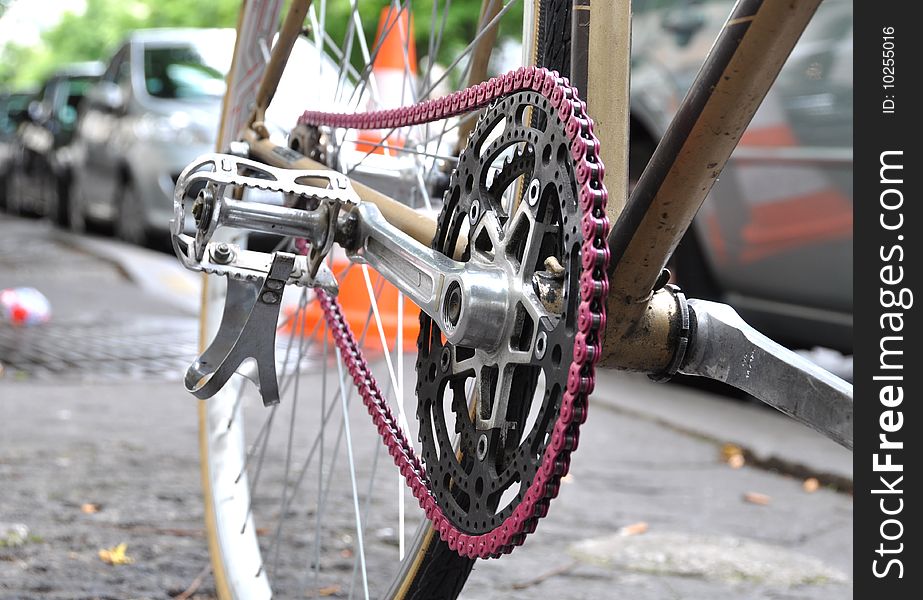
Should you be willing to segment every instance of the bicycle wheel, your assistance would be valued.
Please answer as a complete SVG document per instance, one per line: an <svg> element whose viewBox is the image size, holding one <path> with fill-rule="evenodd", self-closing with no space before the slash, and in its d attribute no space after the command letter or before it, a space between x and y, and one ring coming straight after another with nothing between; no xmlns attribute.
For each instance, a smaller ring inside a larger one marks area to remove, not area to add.
<svg viewBox="0 0 923 600"><path fill-rule="evenodd" d="M208 539L217 590L222 599L338 595L397 598L454 598L459 594L474 564L443 543L410 494L403 495L405 481L391 470L388 452L358 401L358 395L328 330L321 296L311 291L290 292L285 303L276 353L282 404L266 409L239 375L216 397L199 403L200 457ZM426 51L419 74L414 78L410 48L405 35L399 89L406 103L424 99L449 82L460 88L470 81L469 60L480 36L507 29L531 36L532 62L567 72L570 1L564 0L533 0L524 14L517 0L486 0L481 17L488 23L463 49L448 48L446 29L464 21L460 9L434 2L415 8L409 0L400 4L418 23L430 23L428 34L422 38ZM455 146L451 136L466 125L464 119L372 139L340 134L317 136L297 149L423 210L436 210L451 159L441 149ZM330 263L338 279L346 317L390 405L396 408L411 439L416 438L416 423L412 416L415 344L419 327L416 309L373 271L334 258ZM382 18L376 34L367 3L326 1L310 7L308 41L332 58L317 65L322 80L326 69L334 72L333 94L321 105L359 111L382 107L386 76L376 72L376 59L392 30L408 26L408 20ZM242 112L231 105L245 106L246 90L226 100L223 129L238 131ZM203 296L203 332L216 317L215 302L220 281L210 280ZM284 78L266 119L293 100ZM254 57L254 49L238 41L234 62ZM300 110L316 107L317 99L310 94L295 102ZM442 75L435 69L441 60L449 64ZM279 246L293 248L297 241L281 240ZM265 10L278 10L279 1L269 2ZM248 27L242 16L239 32ZM405 142L416 135L415 146ZM298 80L304 89L304 71Z"/></svg>

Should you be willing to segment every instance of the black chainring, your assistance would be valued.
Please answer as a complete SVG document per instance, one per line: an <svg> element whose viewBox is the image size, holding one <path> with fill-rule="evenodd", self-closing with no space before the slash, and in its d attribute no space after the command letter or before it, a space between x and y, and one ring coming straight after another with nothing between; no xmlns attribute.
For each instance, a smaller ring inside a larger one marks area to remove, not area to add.
<svg viewBox="0 0 923 600"><path fill-rule="evenodd" d="M564 268L564 312L535 320L524 311L511 321L509 349L524 350L544 331L547 341L541 359L536 352L529 364L489 364L492 353L449 344L432 319L421 312L421 329L418 341L417 382L419 437L432 491L447 517L460 529L471 534L487 533L501 524L519 504L539 468L557 417L572 358L577 309L579 260L582 242L573 163L564 128L546 99L535 92L518 92L493 103L480 118L452 175L432 247L449 256L463 233L469 238L461 260L469 261L472 252L491 252L473 235L487 212L493 212L502 226L508 260L517 261L523 281L531 282L533 273L544 270L545 258L554 257ZM496 374L505 367L511 375L504 426L478 430L476 410L486 419L496 398ZM455 372L455 362L476 355L484 358L480 384L472 396L474 370ZM518 242L524 220L516 209L531 211L536 223L528 236L538 243L536 251L524 257L528 244ZM533 205L523 196L527 185L537 178L539 185L538 199ZM486 436L488 452L478 459L478 444ZM473 224L470 217L473 205L478 206Z"/></svg>

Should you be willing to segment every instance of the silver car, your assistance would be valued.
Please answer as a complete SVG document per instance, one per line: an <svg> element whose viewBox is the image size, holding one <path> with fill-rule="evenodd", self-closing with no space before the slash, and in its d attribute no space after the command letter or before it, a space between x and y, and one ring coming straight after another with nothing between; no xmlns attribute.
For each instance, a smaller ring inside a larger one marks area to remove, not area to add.
<svg viewBox="0 0 923 600"><path fill-rule="evenodd" d="M199 155L214 149L222 98L235 40L234 30L163 29L135 31L115 54L100 81L89 93L83 106L72 151L76 165L68 209L70 226L81 231L89 221L111 224L119 238L138 244L146 243L151 233L166 232L172 213L172 198L175 179L186 165Z"/></svg>

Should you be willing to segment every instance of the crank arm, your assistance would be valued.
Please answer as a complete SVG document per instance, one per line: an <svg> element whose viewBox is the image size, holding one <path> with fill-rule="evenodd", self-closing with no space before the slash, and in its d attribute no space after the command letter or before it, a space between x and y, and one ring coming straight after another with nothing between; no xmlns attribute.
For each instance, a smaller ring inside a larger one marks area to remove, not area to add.
<svg viewBox="0 0 923 600"><path fill-rule="evenodd" d="M853 386L768 338L749 325L729 306L709 301L691 299L687 302L695 317L695 327L685 359L679 370L683 374L703 376L721 381L747 392L764 402L814 429L848 449L853 449Z"/></svg>
<svg viewBox="0 0 923 600"><path fill-rule="evenodd" d="M473 257L467 262L458 262L420 243L388 222L373 203L361 203L354 211L358 218L357 237L348 251L350 258L356 262L369 264L397 287L423 311L432 318L451 343L471 347L493 348L499 343L495 324L503 321L510 303L507 273L502 270L480 262Z"/></svg>

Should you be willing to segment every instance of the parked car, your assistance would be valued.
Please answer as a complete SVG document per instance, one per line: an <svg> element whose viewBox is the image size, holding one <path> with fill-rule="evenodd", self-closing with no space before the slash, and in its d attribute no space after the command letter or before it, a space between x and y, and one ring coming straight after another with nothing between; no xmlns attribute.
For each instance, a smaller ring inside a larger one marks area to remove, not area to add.
<svg viewBox="0 0 923 600"><path fill-rule="evenodd" d="M70 65L57 71L47 79L27 108L27 116L17 131L10 173L7 179L7 208L10 212L49 217L61 225L66 224L66 214L63 209L72 172L72 166L67 148L73 137L77 119L77 108L89 87L95 82L104 69L100 63L89 62Z"/></svg>
<svg viewBox="0 0 923 600"><path fill-rule="evenodd" d="M153 231L167 231L172 212L172 199L174 183L182 169L198 155L214 150L221 102L234 43L234 31L214 29L157 29L135 31L115 53L98 83L90 90L80 118L73 148L75 162L80 165L73 178L67 211L71 228L80 232L88 221L111 224L117 236L132 243L145 244Z"/></svg>
<svg viewBox="0 0 923 600"><path fill-rule="evenodd" d="M775 339L795 347L824 346L852 354L852 63L852 3L847 0L827 0L822 4L786 64L681 245L673 263L679 283L692 296L716 299L730 303L750 322ZM631 176L637 178L690 85L734 3L730 0L634 0L631 107Z"/></svg>
<svg viewBox="0 0 923 600"><path fill-rule="evenodd" d="M28 106L34 96L34 92L16 92L14 93L0 93L0 209L6 209L7 182L17 144L16 137L16 130L27 117Z"/></svg>
<svg viewBox="0 0 923 600"><path fill-rule="evenodd" d="M70 226L81 232L88 221L112 225L117 236L132 243L145 244L152 234L166 234L173 214L173 189L179 173L200 154L214 151L223 94L235 40L234 30L182 29L135 30L115 54L97 85L90 90L80 116L72 150L77 168L72 183L68 209ZM302 37L296 43L272 104L266 112L266 124L275 143L285 144L288 131L307 107L325 110L344 110L343 98L352 98L353 82L338 82L339 65L327 55L320 55L312 42ZM375 155L354 171L354 176L381 189L392 191L415 182L416 163L406 155L387 157ZM248 197L261 202L282 203L281 194L251 192ZM362 103L363 95L353 98L355 106ZM363 158L368 153L352 151Z"/></svg>

